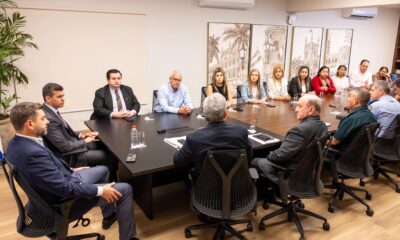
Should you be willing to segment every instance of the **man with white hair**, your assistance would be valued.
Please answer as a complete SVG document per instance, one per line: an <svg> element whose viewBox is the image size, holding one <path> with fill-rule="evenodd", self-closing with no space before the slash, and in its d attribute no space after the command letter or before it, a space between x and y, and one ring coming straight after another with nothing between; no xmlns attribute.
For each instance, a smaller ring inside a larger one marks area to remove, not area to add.
<svg viewBox="0 0 400 240"><path fill-rule="evenodd" d="M185 115L190 114L193 108L190 96L187 88L185 85L181 84L182 80L182 74L177 71L173 71L169 77L169 82L162 85L158 91L157 98L154 108L154 112L163 112L176 113Z"/></svg>
<svg viewBox="0 0 400 240"><path fill-rule="evenodd" d="M204 100L203 107L204 115L209 124L204 128L199 129L191 134L187 135L186 140L180 151L177 152L174 157L174 164L179 167L183 167L189 169L194 167L192 177L197 177L200 172L204 158L208 150L215 149L247 149L247 155L248 159L251 159L252 153L251 145L248 136L247 130L242 126L231 126L225 123L227 116L227 104L225 99L220 93L214 93Z"/></svg>
<svg viewBox="0 0 400 240"><path fill-rule="evenodd" d="M327 127L325 123L320 120L321 100L314 95L307 94L299 99L298 104L295 110L297 119L301 122L299 125L289 130L279 149L270 152L267 158L257 158L252 161L252 165L258 168L263 174L266 177L274 183L278 183L278 177L274 167L270 163L276 164L286 168L292 169L296 169L302 156L300 153L315 139L327 134Z"/></svg>

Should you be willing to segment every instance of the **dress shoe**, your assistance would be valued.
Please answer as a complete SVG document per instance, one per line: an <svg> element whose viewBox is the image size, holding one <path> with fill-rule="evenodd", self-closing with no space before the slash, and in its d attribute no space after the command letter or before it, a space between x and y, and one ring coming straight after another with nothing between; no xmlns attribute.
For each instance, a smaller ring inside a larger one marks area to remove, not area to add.
<svg viewBox="0 0 400 240"><path fill-rule="evenodd" d="M116 217L116 213L113 213L113 214L106 218L103 218L102 224L102 228L105 229L109 229L112 225L117 219Z"/></svg>

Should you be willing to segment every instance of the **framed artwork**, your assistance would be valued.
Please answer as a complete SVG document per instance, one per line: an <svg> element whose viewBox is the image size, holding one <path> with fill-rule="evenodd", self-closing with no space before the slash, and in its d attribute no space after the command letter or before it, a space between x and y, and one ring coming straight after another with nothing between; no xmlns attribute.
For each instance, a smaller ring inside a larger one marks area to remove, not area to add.
<svg viewBox="0 0 400 240"><path fill-rule="evenodd" d="M293 29L292 48L290 62L290 74L289 79L297 75L298 70L300 66L305 65L309 67L310 71L309 75L312 79L317 73L319 68L320 59L321 55L322 41L323 28L301 27L294 27Z"/></svg>
<svg viewBox="0 0 400 240"><path fill-rule="evenodd" d="M250 68L256 68L260 71L261 79L265 81L271 77L273 68L275 64L280 64L284 66L285 62L286 51L286 47L288 31L288 26L261 25L252 25L251 50L251 61Z"/></svg>
<svg viewBox="0 0 400 240"><path fill-rule="evenodd" d="M242 85L242 82L247 79L249 68L249 57L250 35L250 24L230 23L208 23L207 71L208 73L207 84L211 82L213 70L217 67L221 67L225 72L226 81L235 88L238 85Z"/></svg>
<svg viewBox="0 0 400 240"><path fill-rule="evenodd" d="M330 68L330 75L335 75L339 65L344 65L349 68L350 61L351 47L352 43L353 29L327 29L327 36L326 40L325 53L324 64Z"/></svg>

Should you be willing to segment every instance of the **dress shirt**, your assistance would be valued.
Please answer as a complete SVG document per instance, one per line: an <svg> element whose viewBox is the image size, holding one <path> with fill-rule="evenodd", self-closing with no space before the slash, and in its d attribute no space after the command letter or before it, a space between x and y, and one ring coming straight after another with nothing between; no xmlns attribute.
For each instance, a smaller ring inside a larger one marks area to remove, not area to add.
<svg viewBox="0 0 400 240"><path fill-rule="evenodd" d="M176 91L174 91L174 90L169 82L163 84L158 91L158 93L157 100L155 104L154 111L159 112L163 112L178 113L178 111L180 107L187 106L192 109L193 108L190 96L187 88L185 85L181 84L180 85Z"/></svg>
<svg viewBox="0 0 400 240"><path fill-rule="evenodd" d="M113 111L110 115L110 120L112 117L112 113L114 112L118 112L118 106L115 91L115 90L117 90L110 87L109 86L112 99L113 105ZM122 93L120 89L117 89L118 93L120 97L120 99L122 106L122 110L127 110L126 107L124 99ZM132 112L133 112L133 115L136 115L136 111L134 110L128 110Z"/></svg>
<svg viewBox="0 0 400 240"><path fill-rule="evenodd" d="M396 116L400 114L400 104L397 100L392 97L388 95L385 95L380 97L377 101L375 101L370 105L371 111L376 117L378 121L380 124L381 129L377 137L381 137L386 131Z"/></svg>
<svg viewBox="0 0 400 240"><path fill-rule="evenodd" d="M350 86L353 87L361 87L365 85L365 84L370 85L372 84L372 75L371 73L367 71L363 74L361 73L359 69L357 69L350 74Z"/></svg>

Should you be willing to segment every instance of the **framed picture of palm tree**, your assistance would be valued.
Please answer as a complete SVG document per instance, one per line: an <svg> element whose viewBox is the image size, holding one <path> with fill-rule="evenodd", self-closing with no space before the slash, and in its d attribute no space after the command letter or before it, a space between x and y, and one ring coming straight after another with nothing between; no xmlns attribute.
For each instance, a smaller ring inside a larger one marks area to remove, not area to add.
<svg viewBox="0 0 400 240"><path fill-rule="evenodd" d="M322 45L322 40L323 28L305 27L294 27L292 36L292 47L290 61L290 72L289 70L290 77L289 79L297 75L298 70L300 66L304 65L308 66L310 70L309 75L312 78L317 74L320 62Z"/></svg>
<svg viewBox="0 0 400 240"><path fill-rule="evenodd" d="M344 65L349 69L352 41L353 31L352 29L327 29L327 36L326 41L325 52L324 65L329 66L331 75L335 75L339 65Z"/></svg>
<svg viewBox="0 0 400 240"><path fill-rule="evenodd" d="M249 58L250 24L230 23L208 23L208 41L207 64L207 83L211 82L213 70L217 67L221 67L225 72L226 81L234 87L238 85L242 85L242 82L247 79L249 67Z"/></svg>
<svg viewBox="0 0 400 240"><path fill-rule="evenodd" d="M287 42L288 28L287 26L265 25L252 25L251 36L251 51L250 68L256 68L260 71L263 82L271 77L274 65L278 64L285 65L286 48Z"/></svg>

